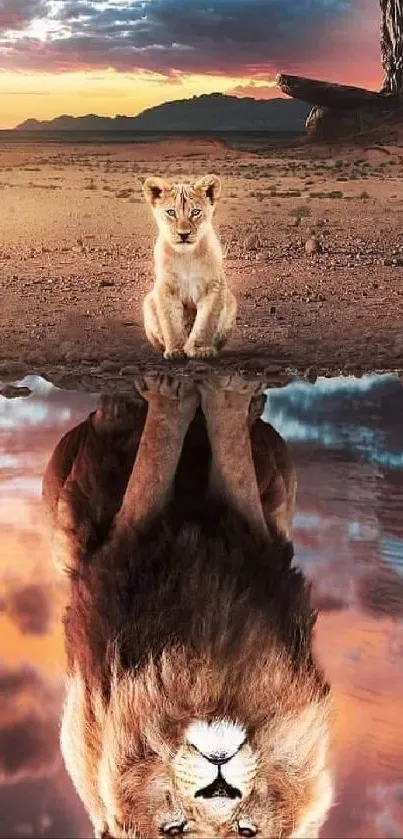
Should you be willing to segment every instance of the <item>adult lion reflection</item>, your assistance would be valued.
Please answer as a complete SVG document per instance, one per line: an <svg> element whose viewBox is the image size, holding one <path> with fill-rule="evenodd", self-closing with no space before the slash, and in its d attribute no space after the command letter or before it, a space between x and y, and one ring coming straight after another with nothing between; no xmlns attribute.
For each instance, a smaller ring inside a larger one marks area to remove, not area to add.
<svg viewBox="0 0 403 839"><path fill-rule="evenodd" d="M44 495L52 521L56 561L69 572L70 598L65 621L69 682L61 739L65 763L99 836L155 837L159 835L298 837L315 837L331 804L332 786L328 763L329 689L312 656L313 616L303 575L291 566L290 526L295 494L295 477L285 444L275 430L258 419L262 404L253 387L236 380L194 384L161 378L139 383L144 403L110 401L62 439L52 456L44 480Z"/></svg>

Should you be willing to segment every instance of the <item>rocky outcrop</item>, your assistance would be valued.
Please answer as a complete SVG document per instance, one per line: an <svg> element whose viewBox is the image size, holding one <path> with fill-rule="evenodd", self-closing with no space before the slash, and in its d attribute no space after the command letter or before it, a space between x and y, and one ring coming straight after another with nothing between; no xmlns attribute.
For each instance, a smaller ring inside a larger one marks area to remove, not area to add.
<svg viewBox="0 0 403 839"><path fill-rule="evenodd" d="M376 92L353 86L342 85L295 76L280 74L277 78L277 84L282 91L293 98L310 103L313 107L306 120L307 135L311 139L321 141L331 141L345 139L368 132L391 122L403 122L403 0L380 0L381 18L381 55L385 75L382 91Z"/></svg>

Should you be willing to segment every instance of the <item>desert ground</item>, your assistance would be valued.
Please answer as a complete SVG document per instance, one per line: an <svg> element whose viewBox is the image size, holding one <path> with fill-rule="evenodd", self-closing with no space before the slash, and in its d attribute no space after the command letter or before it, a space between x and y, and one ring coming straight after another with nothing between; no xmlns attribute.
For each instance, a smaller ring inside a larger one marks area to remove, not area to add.
<svg viewBox="0 0 403 839"><path fill-rule="evenodd" d="M318 375L403 369L403 144L337 148L290 144L263 145L252 151L215 140L191 138L148 143L80 145L39 141L33 144L0 142L0 380L9 381L28 373L42 373L61 386L94 389L124 390L140 370L167 368L168 364L146 342L142 324L142 300L153 281L152 248L155 232L152 216L142 197L141 182L151 173L184 180L213 171L222 177L223 193L215 219L226 253L226 272L239 302L238 326L227 349L209 366L252 371L282 381L297 374L314 379ZM175 370L190 371L208 366L186 361L175 365Z"/></svg>

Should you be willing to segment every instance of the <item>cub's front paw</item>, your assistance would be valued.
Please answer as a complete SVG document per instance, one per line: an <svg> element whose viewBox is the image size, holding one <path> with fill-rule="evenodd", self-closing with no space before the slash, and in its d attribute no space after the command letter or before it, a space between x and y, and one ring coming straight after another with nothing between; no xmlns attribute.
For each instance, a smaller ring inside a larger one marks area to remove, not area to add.
<svg viewBox="0 0 403 839"><path fill-rule="evenodd" d="M254 411L259 410L259 417L264 407L264 385L262 381L257 379L247 379L240 375L225 376L221 375L211 375L202 381L199 386L202 404L204 412L209 414L217 408L221 410L224 406L227 411L232 409L240 416L246 416L250 413L251 403L254 402ZM253 419L258 418L253 415Z"/></svg>
<svg viewBox="0 0 403 839"><path fill-rule="evenodd" d="M172 349L166 349L164 353L164 358L168 360L181 359L185 358L185 352L183 348L174 348Z"/></svg>
<svg viewBox="0 0 403 839"><path fill-rule="evenodd" d="M164 375L149 375L144 377L135 379L136 389L145 400L156 408L162 408L164 412L168 405L168 414L170 414L173 402L175 402L176 411L183 416L193 416L200 402L200 397L198 389L191 379L183 377Z"/></svg>
<svg viewBox="0 0 403 839"><path fill-rule="evenodd" d="M203 359L212 358L218 355L217 350L214 346L200 345L192 341L193 342L188 342L185 346L185 352L188 358L196 358Z"/></svg>

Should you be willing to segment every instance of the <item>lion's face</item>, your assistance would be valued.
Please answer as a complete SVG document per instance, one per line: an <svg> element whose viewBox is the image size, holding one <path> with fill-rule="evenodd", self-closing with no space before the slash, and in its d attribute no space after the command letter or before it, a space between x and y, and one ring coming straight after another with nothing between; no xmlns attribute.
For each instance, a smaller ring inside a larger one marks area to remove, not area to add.
<svg viewBox="0 0 403 839"><path fill-rule="evenodd" d="M140 749L136 735L128 741L126 755L104 754L101 766L99 790L105 807L107 827L106 837L149 837L181 835L204 837L254 836L269 837L316 837L332 800L332 783L326 764L327 745L321 712L318 706L312 706L294 719L285 719L271 728L270 723L262 724L261 729L251 730L229 720L195 721L172 728L167 741L156 731L146 733L149 749L144 742Z"/></svg>
<svg viewBox="0 0 403 839"><path fill-rule="evenodd" d="M259 623L250 618L240 652L238 644L221 659L207 651L199 653L185 647L167 648L157 660L149 658L139 667L126 669L118 656L112 662L106 699L97 680L85 683L77 670L71 677L62 724L61 743L65 764L90 815L96 835L121 839L181 835L200 837L258 836L267 839L315 839L332 803L332 777L329 770L329 747L333 705L329 686L308 655L297 665L271 637L268 643Z"/></svg>
<svg viewBox="0 0 403 839"><path fill-rule="evenodd" d="M160 177L151 177L146 180L143 186L144 195L151 206L160 233L163 237L177 252L184 253L192 251L211 225L216 202L220 196L221 186L219 178L214 175L208 175L193 183L178 183L172 184Z"/></svg>

